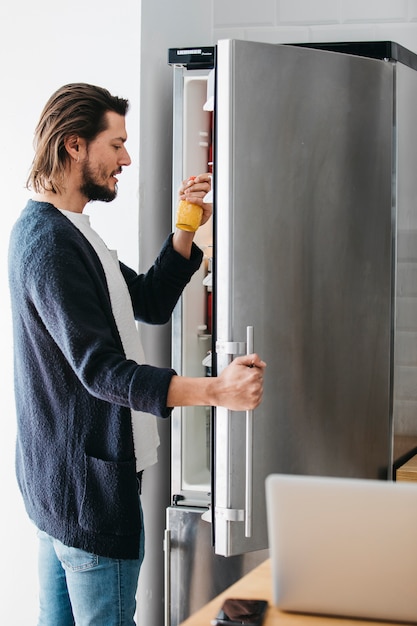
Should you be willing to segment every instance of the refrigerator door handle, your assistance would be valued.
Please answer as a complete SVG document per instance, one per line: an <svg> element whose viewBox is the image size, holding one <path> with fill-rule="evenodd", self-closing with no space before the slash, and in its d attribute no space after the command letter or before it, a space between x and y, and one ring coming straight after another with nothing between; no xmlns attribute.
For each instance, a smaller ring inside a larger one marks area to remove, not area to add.
<svg viewBox="0 0 417 626"><path fill-rule="evenodd" d="M252 537L252 498L253 476L253 410L246 410L246 460L245 483L245 537ZM246 346L246 353L249 354L253 353L254 349L254 331L253 326L248 326L246 330L247 337Z"/></svg>
<svg viewBox="0 0 417 626"><path fill-rule="evenodd" d="M164 538L164 610L164 626L171 626L171 532L169 529L165 529Z"/></svg>

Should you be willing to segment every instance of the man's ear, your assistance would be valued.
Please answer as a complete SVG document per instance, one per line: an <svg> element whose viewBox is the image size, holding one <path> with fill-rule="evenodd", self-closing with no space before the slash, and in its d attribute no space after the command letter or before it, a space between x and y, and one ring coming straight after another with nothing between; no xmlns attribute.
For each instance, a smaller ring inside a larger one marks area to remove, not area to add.
<svg viewBox="0 0 417 626"><path fill-rule="evenodd" d="M77 135L71 135L65 139L64 144L67 151L69 155L75 162L79 162L81 153L85 143L86 142Z"/></svg>

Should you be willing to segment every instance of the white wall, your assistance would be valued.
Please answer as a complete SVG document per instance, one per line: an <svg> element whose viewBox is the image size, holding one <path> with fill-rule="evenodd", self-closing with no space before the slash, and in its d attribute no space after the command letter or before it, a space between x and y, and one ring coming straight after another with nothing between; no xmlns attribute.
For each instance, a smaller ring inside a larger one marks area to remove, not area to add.
<svg viewBox="0 0 417 626"><path fill-rule="evenodd" d="M200 0L142 0L143 11L139 0L125 0L120 6L109 0L74 0L70 3L40 0L35 4L26 0L2 3L0 10L0 56L2 63L0 110L1 139L0 168L2 172L3 194L0 235L0 291L1 307L0 362L2 435L0 439L1 498L2 580L0 587L0 622L12 626L35 624L37 611L36 546L33 530L24 513L14 478L14 408L12 388L12 351L6 270L8 237L11 226L22 209L28 195L23 187L32 156L31 141L40 110L53 90L66 82L79 81L92 82L109 88L112 92L130 99L132 108L127 121L129 137L128 146L134 163L121 176L119 198L110 205L97 205L89 210L95 225L109 245L118 249L124 260L136 267L138 260L138 204L158 192L156 178L147 186L147 174L142 177L139 194L139 103L147 102L147 112L161 105L158 89L153 90L146 84L147 93L139 93L140 41L139 15L145 16L142 28L154 45L143 50L154 69L166 73L164 62L167 46L212 44L220 38L234 37L275 43L380 39L394 40L417 52L417 0L256 0L214 0L204 3ZM152 146L152 169L167 168L166 152L154 150ZM211 41L200 41L202 24L211 34ZM165 145L166 138L155 134L155 141ZM146 142L142 144L141 159L146 155ZM165 49L159 55L155 42ZM160 38L161 24L166 25Z"/></svg>
<svg viewBox="0 0 417 626"><path fill-rule="evenodd" d="M32 137L41 109L54 90L67 82L84 81L104 86L114 93L130 99L132 107L128 117L129 148L134 162L121 176L119 197L113 204L93 206L89 211L109 245L119 250L128 263L137 266L138 190L139 78L138 74L140 42L139 33L140 4L135 0L123 0L123 12L110 0L58 2L51 0L40 0L35 4L27 0L2 3L0 10L0 57L2 61L0 111L1 136L0 167L3 188L0 236L0 297L1 301L0 370L1 389L0 400L1 435L0 440L1 496L1 528L2 546L0 598L0 623L12 626L36 624L37 606L36 537L24 511L14 477L14 452L15 422L12 386L12 350L6 269L9 230L25 203L29 193L23 188L32 158Z"/></svg>

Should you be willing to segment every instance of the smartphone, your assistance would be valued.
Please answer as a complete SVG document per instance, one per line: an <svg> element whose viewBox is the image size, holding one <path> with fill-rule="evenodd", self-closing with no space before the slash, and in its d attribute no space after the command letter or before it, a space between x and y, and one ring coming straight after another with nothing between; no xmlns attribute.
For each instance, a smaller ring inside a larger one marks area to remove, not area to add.
<svg viewBox="0 0 417 626"><path fill-rule="evenodd" d="M232 598L226 599L218 614L215 619L211 622L212 626L238 626L242 625L253 626L259 626L263 623L266 612L268 606L268 602L264 600L253 600Z"/></svg>

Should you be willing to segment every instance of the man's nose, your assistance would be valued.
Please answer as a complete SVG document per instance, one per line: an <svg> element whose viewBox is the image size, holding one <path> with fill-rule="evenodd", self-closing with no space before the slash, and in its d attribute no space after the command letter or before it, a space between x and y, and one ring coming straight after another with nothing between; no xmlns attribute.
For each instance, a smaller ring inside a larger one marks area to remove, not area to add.
<svg viewBox="0 0 417 626"><path fill-rule="evenodd" d="M131 163L131 159L129 154L126 148L124 148L124 153L123 151L122 157L120 161L121 165L126 166L130 165Z"/></svg>

